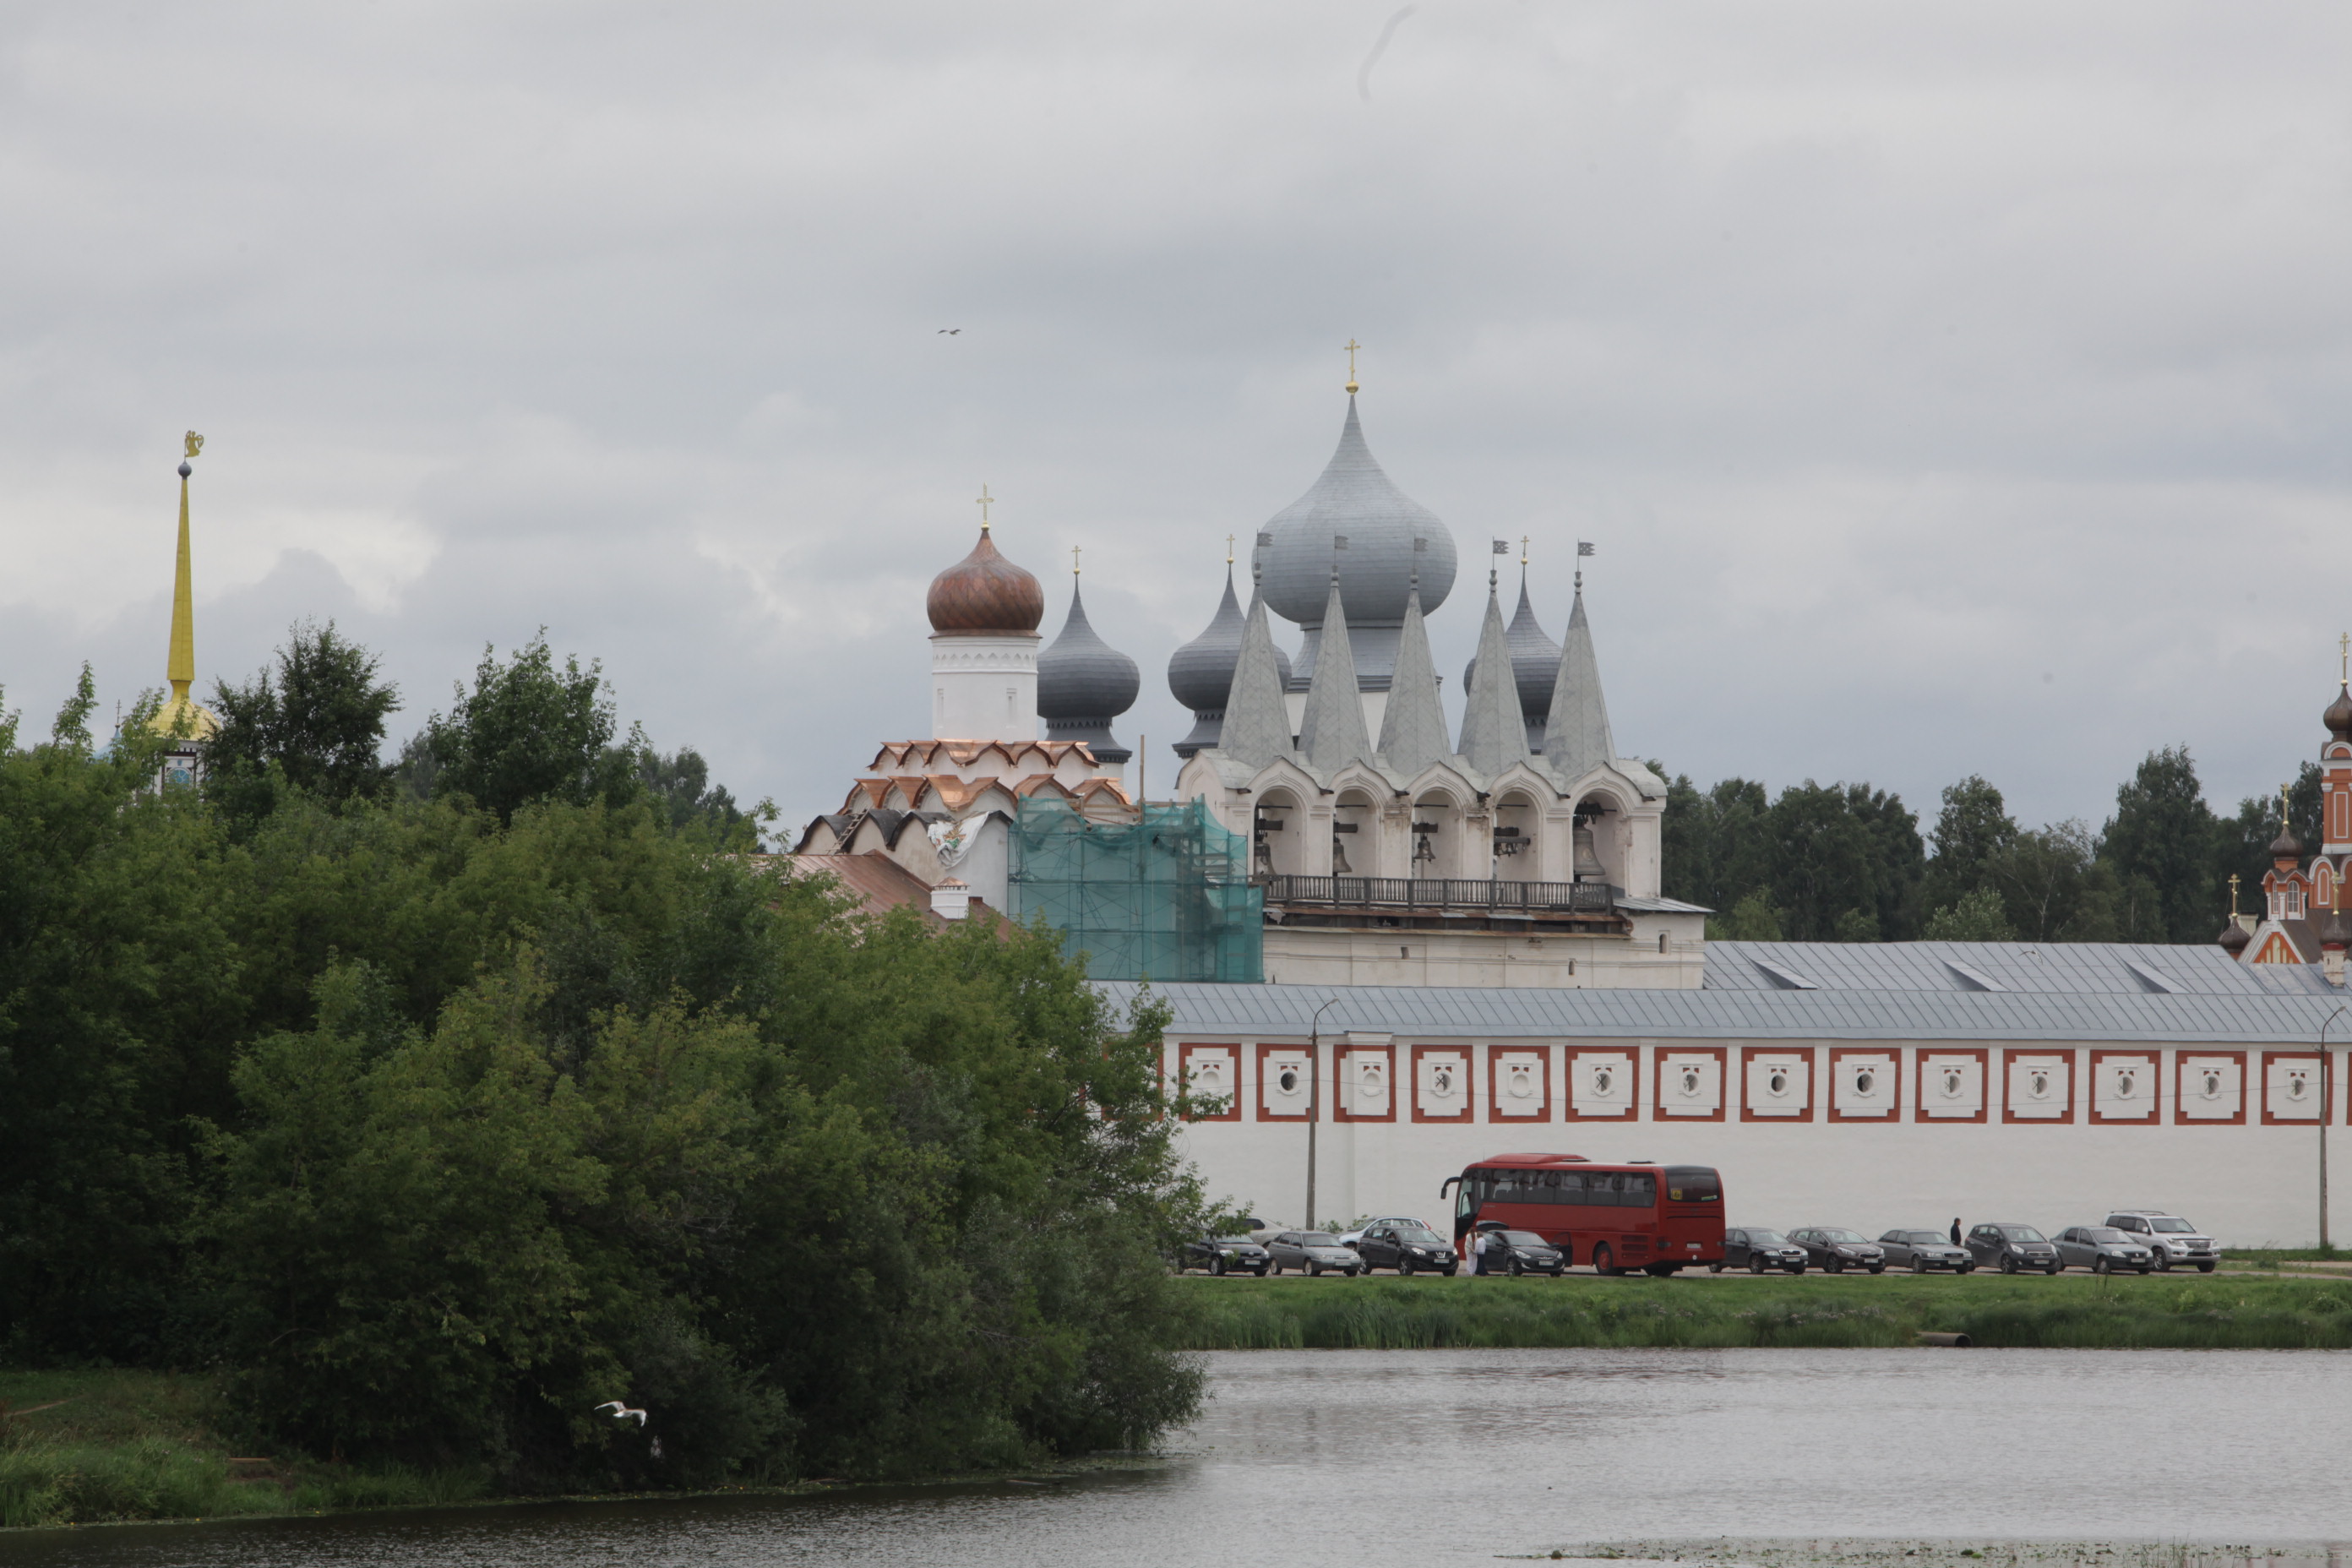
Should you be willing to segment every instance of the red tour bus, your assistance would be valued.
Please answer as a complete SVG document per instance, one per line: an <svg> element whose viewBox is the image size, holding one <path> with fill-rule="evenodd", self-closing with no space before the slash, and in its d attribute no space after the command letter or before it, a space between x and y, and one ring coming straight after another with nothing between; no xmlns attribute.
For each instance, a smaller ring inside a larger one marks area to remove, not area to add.
<svg viewBox="0 0 2352 1568"><path fill-rule="evenodd" d="M1684 1267L1719 1262L1724 1258L1724 1204L1721 1180L1716 1169L1693 1165L1600 1164L1571 1153L1512 1153L1483 1159L1441 1185L1441 1198L1456 1184L1454 1238L1457 1253L1468 1262L1478 1225L1486 1221L1538 1234L1562 1251L1570 1264L1589 1264L1600 1273L1616 1275L1638 1269L1663 1278Z"/></svg>

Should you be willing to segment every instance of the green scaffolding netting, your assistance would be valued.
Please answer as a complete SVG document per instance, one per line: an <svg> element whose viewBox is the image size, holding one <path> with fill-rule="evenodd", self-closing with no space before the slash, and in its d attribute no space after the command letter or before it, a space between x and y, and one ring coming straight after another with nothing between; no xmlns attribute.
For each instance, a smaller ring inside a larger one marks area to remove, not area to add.
<svg viewBox="0 0 2352 1568"><path fill-rule="evenodd" d="M1042 912L1047 923L1064 932L1066 951L1090 954L1087 972L1096 979L1255 983L1262 982L1263 889L1250 884L1249 845L1214 821L1204 800L1143 807L1139 821L1096 822L1060 800L1024 800L1020 805L1013 833L1010 878L1013 912L1025 925Z"/></svg>

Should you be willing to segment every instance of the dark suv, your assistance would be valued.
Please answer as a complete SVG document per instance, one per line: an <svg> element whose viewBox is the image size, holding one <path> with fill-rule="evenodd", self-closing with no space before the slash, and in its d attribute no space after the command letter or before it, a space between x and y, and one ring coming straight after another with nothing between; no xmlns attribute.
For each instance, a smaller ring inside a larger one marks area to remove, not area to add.
<svg viewBox="0 0 2352 1568"><path fill-rule="evenodd" d="M1803 1249L1809 1261L1833 1274L1850 1268L1865 1268L1873 1274L1883 1273L1887 1264L1883 1248L1856 1232L1840 1227L1811 1227L1790 1231L1789 1239Z"/></svg>
<svg viewBox="0 0 2352 1568"><path fill-rule="evenodd" d="M1761 1274L1770 1269L1781 1269L1792 1274L1803 1274L1807 1267L1807 1252L1774 1230L1751 1227L1732 1227L1725 1231L1723 1259L1707 1265L1711 1272L1721 1273L1727 1268L1745 1268L1752 1273Z"/></svg>
<svg viewBox="0 0 2352 1568"><path fill-rule="evenodd" d="M1424 1228L1384 1222L1366 1229L1355 1247L1368 1272L1376 1268L1391 1268L1406 1276L1426 1269L1453 1276L1460 1266L1452 1247L1440 1237Z"/></svg>
<svg viewBox="0 0 2352 1568"><path fill-rule="evenodd" d="M2037 1269L2055 1276L2063 1266L2054 1246L2033 1226L2013 1223L1993 1223L1976 1226L1967 1234L1966 1246L1978 1266L1997 1266L2003 1274L2015 1274L2022 1268Z"/></svg>

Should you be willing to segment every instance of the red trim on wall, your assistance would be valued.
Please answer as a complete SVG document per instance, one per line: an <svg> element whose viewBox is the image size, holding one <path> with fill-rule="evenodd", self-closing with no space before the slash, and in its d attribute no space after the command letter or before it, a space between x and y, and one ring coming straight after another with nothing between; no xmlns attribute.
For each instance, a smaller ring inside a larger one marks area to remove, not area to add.
<svg viewBox="0 0 2352 1568"><path fill-rule="evenodd" d="M1411 1076L1408 1090L1412 1098L1412 1121L1418 1123L1457 1124L1475 1121L1475 1049L1473 1046L1418 1045L1412 1047ZM1445 1116L1427 1115L1422 1109L1420 1092L1422 1059L1430 1054L1449 1054L1460 1057L1463 1068L1464 1109L1459 1114Z"/></svg>
<svg viewBox="0 0 2352 1568"><path fill-rule="evenodd" d="M2243 1125L2251 1087L2248 1082L2247 1054L2242 1050L2198 1050L2176 1048L2174 1054L2174 1125L2231 1126ZM2190 1058L2232 1060L2239 1069L2240 1086L2237 1114L2230 1117L2190 1117L2185 1113L2191 1098L2187 1086L2187 1076L2190 1071Z"/></svg>
<svg viewBox="0 0 2352 1568"><path fill-rule="evenodd" d="M1914 1047L1913 1103L1912 1121L1914 1124L1969 1125L1987 1123L1995 1089L1988 1048L1917 1046ZM1978 1064L1982 1092L1978 1110L1969 1116L1935 1116L1928 1114L1925 1085L1930 1058L1973 1058Z"/></svg>
<svg viewBox="0 0 2352 1568"><path fill-rule="evenodd" d="M2084 1093L2091 1124L2112 1126L2158 1126L2164 1124L2163 1053L2156 1048L2093 1050L2089 1054L2088 1080ZM2148 1064L2151 1093L2154 1101L2147 1115L2140 1117L2108 1117L2102 1115L2096 1096L2102 1063L2113 1059L2143 1060Z"/></svg>
<svg viewBox="0 0 2352 1568"><path fill-rule="evenodd" d="M2074 1050L2062 1047L2035 1049L2011 1048L2001 1051L2000 1082L2003 1124L2073 1126L2076 1121L2078 1089L2075 1079L2077 1058ZM2011 1068L2025 1058L2051 1058L2063 1069L2065 1092L2063 1111L2060 1115L2037 1117L2020 1114L2012 1108L2010 1098Z"/></svg>
<svg viewBox="0 0 2352 1568"><path fill-rule="evenodd" d="M1179 1046L1178 1068L1180 1088L1192 1082L1192 1062L1195 1053L1222 1052L1230 1054L1231 1073L1234 1080L1227 1108L1223 1111L1204 1115L1197 1114L1185 1118L1190 1122L1230 1122L1241 1121L1242 1084L1244 1060L1240 1042L1186 1042Z"/></svg>
<svg viewBox="0 0 2352 1568"><path fill-rule="evenodd" d="M1337 1054L1337 1068L1343 1071L1349 1058L1380 1057L1384 1062L1384 1074L1388 1086L1388 1111L1379 1115L1364 1115L1349 1111L1338 1089L1336 1077L1330 1100L1335 1121L1364 1123L1391 1122L1395 1121L1400 1090L1396 1079L1393 1045L1375 1047L1360 1047L1342 1045Z"/></svg>
<svg viewBox="0 0 2352 1568"><path fill-rule="evenodd" d="M1565 1054L1562 1095L1562 1121L1622 1123L1640 1120L1639 1070L1641 1064L1641 1048L1638 1045L1612 1047L1568 1047ZM1575 1100L1576 1064L1586 1056L1622 1059L1627 1077L1627 1100L1624 1110L1612 1113L1579 1112Z"/></svg>
<svg viewBox="0 0 2352 1568"><path fill-rule="evenodd" d="M1486 1047L1489 1094L1486 1119L1489 1122L1535 1124L1549 1122L1551 1119L1551 1048L1547 1046L1498 1046L1490 1044ZM1498 1076L1500 1057L1514 1052L1536 1058L1540 1075L1538 1108L1534 1115L1508 1116L1502 1114L1500 1109L1506 1099Z"/></svg>
<svg viewBox="0 0 2352 1568"><path fill-rule="evenodd" d="M1277 1054L1297 1054L1308 1070L1319 1076L1320 1064L1313 1062L1305 1045L1282 1042L1260 1042L1256 1047L1255 1089L1255 1120L1262 1122L1301 1124L1315 1119L1314 1109L1321 1100L1320 1085L1310 1081L1305 1108L1296 1114L1278 1113L1271 1110L1266 1103L1266 1087L1269 1081L1266 1065L1269 1057Z"/></svg>
<svg viewBox="0 0 2352 1568"><path fill-rule="evenodd" d="M1726 1110L1731 1100L1733 1088L1727 1062L1727 1047L1660 1046L1653 1048L1653 1081L1652 1121L1661 1122L1720 1122L1726 1120ZM1699 1115L1667 1115L1664 1109L1663 1079L1670 1054L1676 1057L1714 1056L1718 1070L1718 1104L1712 1113Z"/></svg>
<svg viewBox="0 0 2352 1568"><path fill-rule="evenodd" d="M1828 1078L1822 1099L1825 1121L1885 1125L1901 1121L1904 1106L1902 1091L1902 1052L1900 1048L1832 1047L1829 1052ZM1884 1063L1893 1089L1888 1110L1882 1114L1850 1114L1839 1110L1836 1094L1843 1062L1859 1058Z"/></svg>
<svg viewBox="0 0 2352 1568"><path fill-rule="evenodd" d="M2321 1114L2317 1119L2274 1116L2271 1110L2268 1089L2271 1065L2276 1060L2303 1060L2320 1066L2322 1059L2317 1050L2273 1050L2261 1052L2261 1079L2252 1091L2260 1094L2262 1104L2262 1126L2311 1126L2315 1123L2331 1125L2335 1122L2333 1100L2341 1089L2336 1080L2344 1075L2331 1071L2326 1074L2326 1095L2321 1107Z"/></svg>
<svg viewBox="0 0 2352 1568"><path fill-rule="evenodd" d="M1737 1081L1742 1122L1808 1123L1814 1121L1820 1067L1817 1050L1811 1047L1781 1047L1758 1046L1740 1047ZM1779 1056L1802 1058L1806 1066L1805 1101L1801 1110L1790 1114L1769 1114L1753 1110L1748 1104L1748 1066L1751 1058L1760 1056Z"/></svg>

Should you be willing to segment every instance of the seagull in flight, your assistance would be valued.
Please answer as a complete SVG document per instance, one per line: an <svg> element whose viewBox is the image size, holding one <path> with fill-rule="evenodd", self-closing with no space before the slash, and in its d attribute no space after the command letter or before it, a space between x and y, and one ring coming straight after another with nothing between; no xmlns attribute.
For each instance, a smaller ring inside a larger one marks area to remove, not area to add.
<svg viewBox="0 0 2352 1568"><path fill-rule="evenodd" d="M947 335L955 335L960 334L961 329L940 329L937 333Z"/></svg>
<svg viewBox="0 0 2352 1568"><path fill-rule="evenodd" d="M595 1407L598 1412L612 1410L615 1421L624 1421L635 1417L641 1428L646 1424L647 1412L643 1409L627 1407L618 1400L605 1403Z"/></svg>

